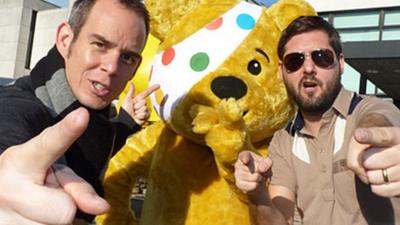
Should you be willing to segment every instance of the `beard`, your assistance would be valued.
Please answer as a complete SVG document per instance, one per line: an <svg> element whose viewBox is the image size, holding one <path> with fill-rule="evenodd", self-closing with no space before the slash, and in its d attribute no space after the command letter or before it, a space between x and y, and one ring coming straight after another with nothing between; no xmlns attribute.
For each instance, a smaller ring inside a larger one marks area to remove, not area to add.
<svg viewBox="0 0 400 225"><path fill-rule="evenodd" d="M285 85L289 96L293 99L298 106L300 110L306 113L322 113L329 109L332 105L337 96L340 91L341 87L341 77L339 73L335 78L331 80L326 84L326 88L321 90L323 91L319 96L314 93L308 93L304 95L301 94L300 91L302 87L302 84L305 79L311 80L311 81L316 83L319 87L323 87L322 82L314 77L309 78L309 77L304 76L300 81L297 89L284 80Z"/></svg>

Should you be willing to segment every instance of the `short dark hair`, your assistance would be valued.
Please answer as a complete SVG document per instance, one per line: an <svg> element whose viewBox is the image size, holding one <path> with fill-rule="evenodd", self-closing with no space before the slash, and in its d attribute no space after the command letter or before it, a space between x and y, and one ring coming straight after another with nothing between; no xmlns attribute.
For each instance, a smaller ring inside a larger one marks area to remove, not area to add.
<svg viewBox="0 0 400 225"><path fill-rule="evenodd" d="M96 2L96 0L76 0L73 5L69 18L68 22L72 29L74 36L74 41L78 37L82 27L86 22L91 10ZM144 20L147 35L149 32L149 14L145 6L141 0L118 0L120 4L133 11L141 18Z"/></svg>
<svg viewBox="0 0 400 225"><path fill-rule="evenodd" d="M303 33L318 30L324 31L328 35L329 39L329 43L335 52L337 57L342 54L342 46L339 33L332 25L321 17L317 16L301 16L289 24L289 25L282 33L278 45L278 56L281 61L286 50L285 48L287 43L294 36Z"/></svg>

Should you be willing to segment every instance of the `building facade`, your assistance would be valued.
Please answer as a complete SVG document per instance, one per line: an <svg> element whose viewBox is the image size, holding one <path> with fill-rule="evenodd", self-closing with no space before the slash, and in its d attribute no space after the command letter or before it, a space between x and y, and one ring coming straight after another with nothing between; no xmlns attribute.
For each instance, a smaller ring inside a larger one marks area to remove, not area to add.
<svg viewBox="0 0 400 225"><path fill-rule="evenodd" d="M0 76L7 78L16 78L28 73L30 69L30 65L33 46L34 34L37 33L35 29L38 25L36 22L39 14L44 11L57 9L57 6L54 5L41 0L1 0L0 5Z"/></svg>
<svg viewBox="0 0 400 225"><path fill-rule="evenodd" d="M400 2L392 0L369 1L353 0L322 1L312 0L308 0L322 16L337 28L340 34L342 39L347 66L342 81L346 87L363 94L374 95L392 100L400 108Z"/></svg>

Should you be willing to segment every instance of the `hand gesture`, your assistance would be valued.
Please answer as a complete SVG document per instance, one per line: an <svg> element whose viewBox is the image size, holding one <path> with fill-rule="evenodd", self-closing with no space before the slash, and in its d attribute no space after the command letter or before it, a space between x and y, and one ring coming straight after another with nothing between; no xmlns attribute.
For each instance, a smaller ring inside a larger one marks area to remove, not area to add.
<svg viewBox="0 0 400 225"><path fill-rule="evenodd" d="M16 224L20 225L43 224L71 224L74 218L77 207L86 213L95 214L100 214L106 212L109 207L108 203L99 197L91 186L67 167L62 165L52 165L56 160L61 157L70 146L86 129L89 119L89 114L85 109L81 108L71 113L61 121L53 126L46 129L39 135L22 144L10 147L3 152L0 156L0 224Z"/></svg>
<svg viewBox="0 0 400 225"><path fill-rule="evenodd" d="M355 130L351 144L349 149L348 162L349 167L365 182L371 184L371 190L376 194L385 197L392 197L400 194L400 127L372 127L370 128L360 128Z"/></svg>
<svg viewBox="0 0 400 225"><path fill-rule="evenodd" d="M254 153L250 151L242 151L239 155L237 160L235 164L235 173L234 171L236 181L236 185L239 189L245 193L253 193L261 191L265 192L265 182L267 178L267 174L270 169L272 165L272 161L267 157L263 157Z"/></svg>
<svg viewBox="0 0 400 225"><path fill-rule="evenodd" d="M122 108L131 116L138 125L142 125L147 121L150 116L149 110L146 104L146 98L160 87L159 85L153 85L149 87L145 90L136 96L134 95L135 91L135 87L131 82L129 88L129 89L127 94L124 99L122 104Z"/></svg>

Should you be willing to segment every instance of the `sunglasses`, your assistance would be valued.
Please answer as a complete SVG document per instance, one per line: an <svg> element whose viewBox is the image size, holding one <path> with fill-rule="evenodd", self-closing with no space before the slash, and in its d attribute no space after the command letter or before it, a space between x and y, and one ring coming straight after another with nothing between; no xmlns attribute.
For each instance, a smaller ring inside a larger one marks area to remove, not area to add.
<svg viewBox="0 0 400 225"><path fill-rule="evenodd" d="M311 58L315 64L316 65L321 68L327 68L333 65L334 61L335 54L330 50L328 49L316 49L309 53L297 52L287 54L283 59L283 65L286 69L287 72L290 73L294 72L300 69L303 65L306 58L306 57L311 56Z"/></svg>

